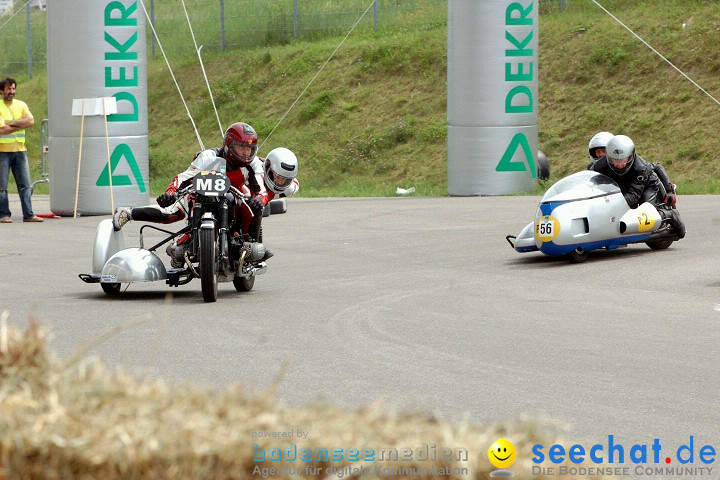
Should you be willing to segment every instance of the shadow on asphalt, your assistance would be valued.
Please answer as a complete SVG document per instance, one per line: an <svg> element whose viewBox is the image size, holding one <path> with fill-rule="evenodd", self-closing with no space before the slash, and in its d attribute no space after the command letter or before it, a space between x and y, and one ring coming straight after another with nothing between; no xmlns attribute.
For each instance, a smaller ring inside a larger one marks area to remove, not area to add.
<svg viewBox="0 0 720 480"><path fill-rule="evenodd" d="M190 304L203 303L202 294L200 290L196 291L178 291L170 292L158 290L159 291L132 291L132 289L126 291L122 291L118 294L112 295L105 294L98 284L97 291L79 293L70 296L73 298L89 301L116 302L132 302L140 300L147 302L151 302L162 305L169 301L175 303ZM246 295L235 292L227 292L226 295L219 294L218 301L222 301L224 297L230 298L237 295Z"/></svg>
<svg viewBox="0 0 720 480"><path fill-rule="evenodd" d="M591 251L589 256L582 264L588 264L598 261L621 261L644 256L649 254L658 256L658 261L663 254L669 254L673 252L672 246L666 250L655 251L646 246L639 246L633 247L623 247L611 250L604 250L602 249ZM523 254L517 254L523 257L505 262L508 267L551 267L576 266L581 264L571 262L569 255L555 257L551 257L538 252L530 252Z"/></svg>

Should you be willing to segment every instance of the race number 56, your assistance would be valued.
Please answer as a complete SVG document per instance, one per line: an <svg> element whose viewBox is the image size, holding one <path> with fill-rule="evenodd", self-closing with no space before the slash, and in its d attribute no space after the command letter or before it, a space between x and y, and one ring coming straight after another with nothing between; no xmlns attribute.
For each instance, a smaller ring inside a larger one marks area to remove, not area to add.
<svg viewBox="0 0 720 480"><path fill-rule="evenodd" d="M557 219L551 216L543 216L536 221L535 228L535 237L542 242L549 242L555 239L558 235L560 231L560 225Z"/></svg>

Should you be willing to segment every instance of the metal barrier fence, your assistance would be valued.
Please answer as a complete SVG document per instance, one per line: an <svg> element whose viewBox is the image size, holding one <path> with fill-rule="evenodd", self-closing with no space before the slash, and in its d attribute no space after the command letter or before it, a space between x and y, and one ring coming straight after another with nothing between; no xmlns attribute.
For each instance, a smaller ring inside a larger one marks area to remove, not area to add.
<svg viewBox="0 0 720 480"><path fill-rule="evenodd" d="M344 34L362 17L355 31L362 32L387 29L414 30L447 24L447 0L288 0L184 0L197 43L203 46L203 52L212 52L256 46L285 44L297 39L316 39ZM12 8L0 9L0 42L4 53L0 61L0 77L26 75L31 79L34 71L44 71L46 62L46 11L22 0L14 0ZM137 0L137 13L144 16L143 3L149 15L166 54L183 56L194 53L193 41L182 4L176 0ZM148 26L148 55L151 59L160 54L152 31ZM82 12L78 12L78 21L83 21Z"/></svg>
<svg viewBox="0 0 720 480"><path fill-rule="evenodd" d="M185 4L198 45L203 45L203 52L288 43L296 39L315 39L345 34L362 17L355 30L362 31L394 29L399 31L430 28L447 23L447 0L185 0ZM0 46L4 47L0 62L0 77L26 75L31 79L34 71L44 71L46 62L46 0L0 0ZM148 12L162 46L169 55L185 55L194 53L192 38L182 5L178 0L137 0L137 15L144 15L143 4ZM538 0L540 15L563 11L572 0ZM148 57L152 59L159 55L158 46L150 28L147 28ZM78 12L78 21L83 21L83 14Z"/></svg>
<svg viewBox="0 0 720 480"><path fill-rule="evenodd" d="M330 2L322 0L187 0L186 4L198 45L204 45L203 51L209 50L214 51L252 46L273 45L288 43L296 39L314 39L344 34L362 17L357 27L360 31L377 30L383 28L406 28L417 29L429 25L445 25L447 21L447 0L347 0ZM157 0L145 0L150 7L150 15L163 47L176 52L180 50L194 52L189 27L182 8L177 1ZM151 58L156 53L154 39L149 40Z"/></svg>

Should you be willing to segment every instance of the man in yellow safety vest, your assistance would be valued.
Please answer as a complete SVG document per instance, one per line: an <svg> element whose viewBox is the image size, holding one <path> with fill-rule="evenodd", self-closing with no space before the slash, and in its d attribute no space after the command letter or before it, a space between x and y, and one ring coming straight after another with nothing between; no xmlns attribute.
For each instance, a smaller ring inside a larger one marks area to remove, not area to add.
<svg viewBox="0 0 720 480"><path fill-rule="evenodd" d="M26 153L25 140L25 128L34 126L34 118L25 102L15 99L17 82L8 76L0 84L3 95L3 100L0 104L0 223L12 223L7 189L10 171L13 173L20 198L24 222L42 222L43 219L35 215L32 210L31 197L32 192L30 178L29 166Z"/></svg>

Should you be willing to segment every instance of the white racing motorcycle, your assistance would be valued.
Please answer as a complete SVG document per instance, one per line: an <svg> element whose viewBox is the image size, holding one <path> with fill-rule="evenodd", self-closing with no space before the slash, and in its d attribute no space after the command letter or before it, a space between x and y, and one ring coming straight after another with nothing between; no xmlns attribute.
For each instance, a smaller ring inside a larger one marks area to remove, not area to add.
<svg viewBox="0 0 720 480"><path fill-rule="evenodd" d="M506 239L515 250L521 253L539 251L550 256L569 255L572 261L581 262L587 259L590 251L600 249L614 249L634 243L645 243L654 250L666 249L679 238L662 218L656 207L647 202L634 209L630 209L618 185L609 177L593 171L581 171L560 180L548 189L537 208L534 222L529 223L517 236L508 235Z"/></svg>

